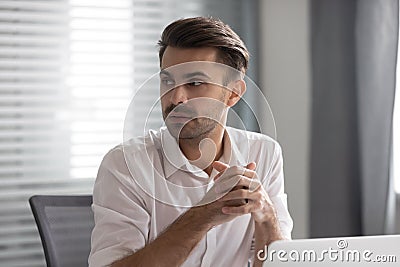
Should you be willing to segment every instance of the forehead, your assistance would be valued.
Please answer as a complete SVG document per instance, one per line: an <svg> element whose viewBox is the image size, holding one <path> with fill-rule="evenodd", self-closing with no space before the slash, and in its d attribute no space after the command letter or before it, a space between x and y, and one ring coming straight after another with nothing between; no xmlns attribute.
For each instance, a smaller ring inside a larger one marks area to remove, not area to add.
<svg viewBox="0 0 400 267"><path fill-rule="evenodd" d="M218 49L210 47L200 48L179 48L168 46L166 49L162 58L161 69L165 69L175 65L196 61L200 61L217 62L218 54Z"/></svg>
<svg viewBox="0 0 400 267"><path fill-rule="evenodd" d="M163 56L162 61L160 75L162 77L168 76L175 79L178 83L181 78L183 83L185 79L196 78L201 78L205 81L222 85L226 81L241 79L241 72L225 64L218 62L218 48L183 48L167 47Z"/></svg>
<svg viewBox="0 0 400 267"><path fill-rule="evenodd" d="M213 83L221 84L222 80L230 73L231 74L236 71L229 71L232 67L218 62L218 49L214 48L183 48L167 47L167 48L163 56L161 67L160 76L167 76L172 77L175 79L187 79L196 77L201 78L208 82Z"/></svg>

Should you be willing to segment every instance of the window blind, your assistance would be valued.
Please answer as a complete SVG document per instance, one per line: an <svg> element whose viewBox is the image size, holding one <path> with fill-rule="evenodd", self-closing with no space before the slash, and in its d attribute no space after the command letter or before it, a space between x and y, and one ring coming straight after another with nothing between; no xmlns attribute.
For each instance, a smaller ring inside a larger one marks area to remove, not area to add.
<svg viewBox="0 0 400 267"><path fill-rule="evenodd" d="M61 114L66 108L65 66L68 46L68 2L10 1L0 1L0 8L0 110L0 237L0 266L43 266L41 246L27 201L29 196L38 193L53 193L80 190L78 186L71 183L66 179L69 170L69 137Z"/></svg>
<svg viewBox="0 0 400 267"><path fill-rule="evenodd" d="M191 16L212 14L218 16L218 11L212 1L192 0L181 1L172 0L1 0L0 5L0 266L45 266L41 242L28 203L28 198L35 194L72 194L91 193L97 170L102 158L107 151L122 141L125 112L139 85L158 71L158 57L156 44L164 27L174 19ZM158 97L158 87L146 92L146 99L137 103L135 118L139 122L145 118L144 114ZM239 18L238 1L221 1L218 9L235 18ZM159 121L150 122L158 126L162 118L158 107Z"/></svg>

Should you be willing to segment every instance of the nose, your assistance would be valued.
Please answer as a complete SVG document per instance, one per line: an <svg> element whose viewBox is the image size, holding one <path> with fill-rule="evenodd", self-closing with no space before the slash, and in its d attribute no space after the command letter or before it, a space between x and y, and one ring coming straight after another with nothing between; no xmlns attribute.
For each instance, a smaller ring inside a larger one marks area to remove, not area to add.
<svg viewBox="0 0 400 267"><path fill-rule="evenodd" d="M171 102L175 105L181 104L182 103L186 103L188 100L188 98L185 86L184 85L180 85L171 90L170 95L171 93Z"/></svg>

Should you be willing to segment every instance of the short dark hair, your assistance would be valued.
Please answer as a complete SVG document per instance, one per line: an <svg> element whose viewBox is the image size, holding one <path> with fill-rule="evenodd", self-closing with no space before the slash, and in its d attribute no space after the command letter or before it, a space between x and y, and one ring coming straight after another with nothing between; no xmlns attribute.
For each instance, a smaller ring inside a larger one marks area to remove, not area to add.
<svg viewBox="0 0 400 267"><path fill-rule="evenodd" d="M158 43L159 47L159 59L161 64L164 53L168 45L169 46L179 48L191 48L214 47L219 50L218 56L221 63L225 64L240 71L244 72L248 69L249 53L244 43L236 33L226 24L221 21L221 20L209 17L194 17L192 18L187 18L174 21L165 28Z"/></svg>

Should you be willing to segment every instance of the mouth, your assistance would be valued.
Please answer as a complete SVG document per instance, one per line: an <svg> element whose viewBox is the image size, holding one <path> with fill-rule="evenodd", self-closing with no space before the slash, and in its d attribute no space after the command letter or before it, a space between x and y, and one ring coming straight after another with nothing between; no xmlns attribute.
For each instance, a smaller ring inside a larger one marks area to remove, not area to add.
<svg viewBox="0 0 400 267"><path fill-rule="evenodd" d="M171 112L172 113L168 114L167 120L174 123L185 123L193 119L192 118L192 117L188 115L183 113Z"/></svg>

